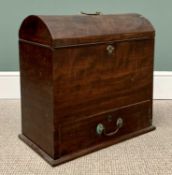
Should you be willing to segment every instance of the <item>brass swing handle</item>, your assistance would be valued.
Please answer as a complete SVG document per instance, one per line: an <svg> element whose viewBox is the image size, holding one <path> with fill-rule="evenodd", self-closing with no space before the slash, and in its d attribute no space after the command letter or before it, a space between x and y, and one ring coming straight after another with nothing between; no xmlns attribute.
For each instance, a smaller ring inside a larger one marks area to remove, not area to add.
<svg viewBox="0 0 172 175"><path fill-rule="evenodd" d="M86 15L101 15L103 13L99 12L91 13L86 13L81 11L80 13Z"/></svg>
<svg viewBox="0 0 172 175"><path fill-rule="evenodd" d="M123 119L122 118L118 118L116 124L116 128L113 132L107 133L106 130L105 126L101 123L98 124L96 128L96 131L98 135L100 135L104 134L106 136L112 136L116 134L123 125Z"/></svg>

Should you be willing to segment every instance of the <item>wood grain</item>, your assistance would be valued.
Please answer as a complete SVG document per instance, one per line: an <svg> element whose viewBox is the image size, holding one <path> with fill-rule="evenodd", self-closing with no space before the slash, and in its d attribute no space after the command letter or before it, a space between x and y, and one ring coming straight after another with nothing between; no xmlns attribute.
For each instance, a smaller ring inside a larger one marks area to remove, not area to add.
<svg viewBox="0 0 172 175"><path fill-rule="evenodd" d="M30 16L25 19L22 24L19 33L20 74L21 78L22 133L21 139L36 150L45 159L53 165L59 164L85 154L154 129L152 125L152 100L153 78L154 38L155 32L150 22L140 15L136 14L123 14L121 15L113 15L87 16L82 15L66 16ZM124 119L124 125L114 137L97 136L95 130L98 123L101 123L107 127L107 132L114 131L114 124L119 116ZM111 123L107 119L107 115L112 115ZM109 47L113 49L112 53L107 52Z"/></svg>
<svg viewBox="0 0 172 175"><path fill-rule="evenodd" d="M154 29L150 22L141 15L137 14L123 14L117 15L112 14L112 15L89 16L85 15L57 16L36 16L32 15L26 18L23 22L20 29L19 34L20 39L22 39L48 45L52 47L62 47L72 45L84 44L100 42L107 42L117 40L121 40L137 38L153 38L155 34Z"/></svg>
<svg viewBox="0 0 172 175"><path fill-rule="evenodd" d="M91 118L83 120L81 120L78 122L73 122L66 124L60 126L61 135L60 146L60 150L61 150L60 154L61 156L87 148L88 148L92 146L97 145L103 142L106 142L110 140L114 140L119 138L120 137L133 132L136 131L140 130L147 127L151 125L152 120L151 119L151 114L152 106L150 101L144 103L142 103L128 107L118 110L114 110L110 112L106 113L102 115L95 116ZM96 132L96 128L99 123L103 124L106 128L107 132L111 132L115 130L116 126L116 122L119 117L123 119L123 125L115 135L113 136L98 135ZM108 118L110 114L112 117L110 122Z"/></svg>
<svg viewBox="0 0 172 175"><path fill-rule="evenodd" d="M146 100L151 99L152 95L152 66L153 61L152 52L153 44L152 40L141 40L137 41L116 43L112 44L115 48L115 52L109 56L106 49L108 44L103 44L91 46L84 46L80 47L59 49L55 50L53 59L54 61L53 73L54 77L54 95L55 97L54 102L56 107L54 110L55 116L59 116L55 120L56 123L61 122L65 122L69 120L77 120L77 118L84 117L107 110L124 106Z"/></svg>
<svg viewBox="0 0 172 175"><path fill-rule="evenodd" d="M46 49L42 47L35 46L28 44L24 43L20 43L20 66L21 88L21 94L22 116L22 133L40 147L51 156L54 156L54 152L53 145L54 144L53 137L53 117L54 119L53 112L53 93L52 88L53 90L52 83L53 85L52 78L52 64L51 55L52 53L50 49Z"/></svg>

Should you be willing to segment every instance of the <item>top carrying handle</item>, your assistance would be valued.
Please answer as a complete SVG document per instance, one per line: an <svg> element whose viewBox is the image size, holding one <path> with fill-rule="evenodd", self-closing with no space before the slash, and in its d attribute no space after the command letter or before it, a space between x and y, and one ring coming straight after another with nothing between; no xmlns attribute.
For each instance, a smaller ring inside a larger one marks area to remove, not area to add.
<svg viewBox="0 0 172 175"><path fill-rule="evenodd" d="M102 15L102 12L89 13L86 13L81 11L80 13L86 15Z"/></svg>

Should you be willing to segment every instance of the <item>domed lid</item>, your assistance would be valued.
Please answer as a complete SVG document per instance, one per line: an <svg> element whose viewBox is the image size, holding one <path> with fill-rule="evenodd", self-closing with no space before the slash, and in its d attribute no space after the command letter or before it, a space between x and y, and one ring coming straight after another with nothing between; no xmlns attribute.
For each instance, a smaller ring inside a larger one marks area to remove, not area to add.
<svg viewBox="0 0 172 175"><path fill-rule="evenodd" d="M38 16L32 15L27 17L23 22L20 28L19 35L20 40L26 40L31 42L35 42L43 45L47 45L54 48L85 44L103 42L123 40L127 40L141 38L153 38L155 34L154 28L148 20L142 16L138 14L121 14L119 15L85 15L63 16Z"/></svg>

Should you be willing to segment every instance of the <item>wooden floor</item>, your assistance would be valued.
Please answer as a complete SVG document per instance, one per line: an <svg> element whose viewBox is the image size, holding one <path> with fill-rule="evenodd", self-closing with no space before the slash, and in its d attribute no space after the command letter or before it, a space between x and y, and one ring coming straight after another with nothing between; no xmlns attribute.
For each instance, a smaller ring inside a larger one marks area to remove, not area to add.
<svg viewBox="0 0 172 175"><path fill-rule="evenodd" d="M74 160L60 166L53 168L48 164L26 145L18 139L18 134L21 133L20 128L21 121L20 104L20 100L0 100L0 174L6 175L13 174L17 175L33 174L42 175L40 174L49 175L53 175L57 174L62 175L99 175L97 174L106 175L172 175L172 101L158 100L160 101L154 101L154 120L153 124L156 126L156 130L154 131L129 140L102 150Z"/></svg>

